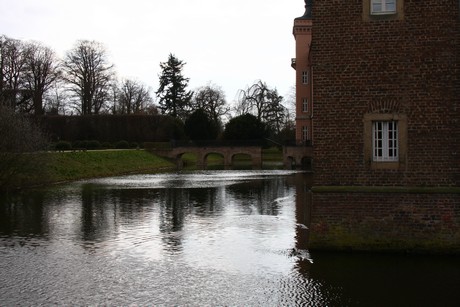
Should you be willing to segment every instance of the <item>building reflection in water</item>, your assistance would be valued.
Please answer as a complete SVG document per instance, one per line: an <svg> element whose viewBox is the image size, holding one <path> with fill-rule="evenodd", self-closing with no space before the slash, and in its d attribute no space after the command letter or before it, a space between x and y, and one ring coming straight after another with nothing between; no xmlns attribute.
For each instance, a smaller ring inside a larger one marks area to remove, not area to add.
<svg viewBox="0 0 460 307"><path fill-rule="evenodd" d="M421 305L430 301L432 305L447 305L454 300L456 287L460 281L460 270L456 259L432 257L325 252L319 249L333 249L332 243L349 251L352 244L367 242L387 242L397 237L405 239L410 236L438 244L447 242L448 237L457 238L460 209L458 195L442 194L311 193L312 176L301 172L286 176L261 176L257 179L213 182L206 186L177 183L178 187L134 186L95 182L77 183L45 190L26 192L0 200L0 241L5 252L20 245L34 245L31 249L33 256L41 245L45 251L44 259L49 260L53 267L71 269L73 259L80 263L96 260L95 268L106 268L110 273L127 265L148 268L133 275L134 283L141 274L151 283L150 270L163 278L159 283L176 285L175 272L186 274L193 270L197 275L187 277L197 285L204 280L213 280L211 287L230 278L235 278L232 285L225 284L225 290L237 284L236 280L249 280L244 289L251 285L262 294L260 301L268 297L264 291L268 288L276 292L289 305L308 303L322 305L375 305L376 299L383 305L390 305L395 299L408 305ZM436 293L434 302L418 293ZM43 282L54 286L55 281L52 273L51 279ZM76 266L71 274L76 277L81 268ZM382 296L382 288L392 295ZM434 234L440 240L428 241ZM122 270L120 278L130 273ZM15 257L25 255L22 249ZM62 261L59 266L54 266L54 261ZM54 276L60 276L63 272L57 271ZM107 268L105 262L114 264Z"/></svg>

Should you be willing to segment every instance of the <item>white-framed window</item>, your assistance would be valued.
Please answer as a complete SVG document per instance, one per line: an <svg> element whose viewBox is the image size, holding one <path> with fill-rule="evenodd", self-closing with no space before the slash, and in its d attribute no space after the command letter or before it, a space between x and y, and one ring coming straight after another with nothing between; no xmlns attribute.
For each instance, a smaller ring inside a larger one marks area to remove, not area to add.
<svg viewBox="0 0 460 307"><path fill-rule="evenodd" d="M306 126L302 126L302 141L305 142L308 140L308 127Z"/></svg>
<svg viewBox="0 0 460 307"><path fill-rule="evenodd" d="M303 98L302 101L302 112L308 112L308 98Z"/></svg>
<svg viewBox="0 0 460 307"><path fill-rule="evenodd" d="M302 83L304 84L308 84L309 80L309 76L308 71L303 71L302 74Z"/></svg>
<svg viewBox="0 0 460 307"><path fill-rule="evenodd" d="M378 162L397 162L399 159L398 136L398 121L375 121L372 126L372 130L373 140L372 138L373 161Z"/></svg>
<svg viewBox="0 0 460 307"><path fill-rule="evenodd" d="M392 14L396 13L396 1L398 0L370 0L371 2L371 14Z"/></svg>

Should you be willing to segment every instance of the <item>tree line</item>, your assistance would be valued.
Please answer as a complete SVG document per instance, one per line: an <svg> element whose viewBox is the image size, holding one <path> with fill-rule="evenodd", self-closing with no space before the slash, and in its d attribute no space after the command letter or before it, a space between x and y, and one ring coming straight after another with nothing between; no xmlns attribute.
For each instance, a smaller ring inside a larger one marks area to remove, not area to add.
<svg viewBox="0 0 460 307"><path fill-rule="evenodd" d="M154 112L153 103L149 90L146 86L137 81L128 79L117 80L114 65L109 63L107 53L103 45L97 42L84 40L77 42L72 50L67 52L63 59L59 59L53 50L37 42L25 42L2 35L0 39L0 104L7 106L20 113L29 113L37 115L50 114L76 114L80 115L101 114L126 114Z"/></svg>
<svg viewBox="0 0 460 307"><path fill-rule="evenodd" d="M107 51L101 43L94 41L80 40L60 60L52 49L36 42L25 42L2 35L0 39L0 104L9 108L18 113L26 113L38 115L49 114L93 115L102 114L164 114L177 119L182 122L190 138L216 138L224 133L224 123L241 127L241 122L253 121L259 126L263 127L263 137L280 135L293 129L293 121L287 108L283 105L284 101L275 88L270 88L266 83L259 81L238 92L238 99L232 108L226 100L225 94L220 86L210 83L193 91L188 89L189 79L182 74L185 63L171 53L166 61L160 63L159 86L155 93L155 100L147 86L136 80L128 79L118 79L113 64L109 63ZM243 129L246 134L254 132ZM227 137L237 138L227 133ZM255 137L250 135L244 138Z"/></svg>

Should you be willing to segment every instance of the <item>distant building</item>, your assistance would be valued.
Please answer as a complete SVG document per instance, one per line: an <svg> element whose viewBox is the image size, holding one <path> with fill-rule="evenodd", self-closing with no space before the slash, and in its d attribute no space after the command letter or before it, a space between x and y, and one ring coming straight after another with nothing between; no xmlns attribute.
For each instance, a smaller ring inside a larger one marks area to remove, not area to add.
<svg viewBox="0 0 460 307"><path fill-rule="evenodd" d="M312 86L311 69L312 64L311 59L312 26L311 1L306 1L304 16L294 19L293 34L296 40L296 58L292 59L291 65L296 71L296 141L297 145L303 145L311 143L313 132L312 118L313 114Z"/></svg>
<svg viewBox="0 0 460 307"><path fill-rule="evenodd" d="M460 181L460 43L460 0L428 0L420 1L398 0L316 1L306 0L306 14L294 20L294 33L296 40L296 58L293 62L296 72L297 97L296 136L298 143L312 139L314 153L313 165L316 185L386 185L409 186L458 186Z"/></svg>

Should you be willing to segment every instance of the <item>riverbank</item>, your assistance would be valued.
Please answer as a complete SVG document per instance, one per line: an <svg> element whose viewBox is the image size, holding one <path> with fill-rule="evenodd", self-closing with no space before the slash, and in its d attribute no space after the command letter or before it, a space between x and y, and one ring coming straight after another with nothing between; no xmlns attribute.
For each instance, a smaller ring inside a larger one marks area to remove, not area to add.
<svg viewBox="0 0 460 307"><path fill-rule="evenodd" d="M43 162L39 172L25 172L21 174L19 178L15 178L14 186L19 188L45 185L78 180L83 179L114 176L133 173L149 173L175 169L175 164L166 159L155 155L143 150L106 150L102 151L57 152L50 152L43 154L41 159Z"/></svg>
<svg viewBox="0 0 460 307"><path fill-rule="evenodd" d="M175 165L166 159L152 154L143 150L110 150L106 151L97 151L77 152L57 153L52 167L52 177L53 181L66 181L87 178L102 177L118 175L129 173L142 173L162 170L163 169L172 169Z"/></svg>
<svg viewBox="0 0 460 307"><path fill-rule="evenodd" d="M8 183L9 189L16 189L46 185L92 178L116 176L135 173L151 173L163 171L171 171L176 169L176 165L172 161L154 154L145 150L108 150L51 152L41 153L36 166L26 168L19 166L17 174ZM282 162L281 151L274 148L264 149L263 160L268 163L277 162ZM208 158L208 165L212 167L222 164L222 158L218 155L210 155ZM188 154L183 157L184 162L188 165L193 166L197 163L194 155ZM249 157L237 155L234 160L244 166L246 162L250 166L251 161Z"/></svg>

